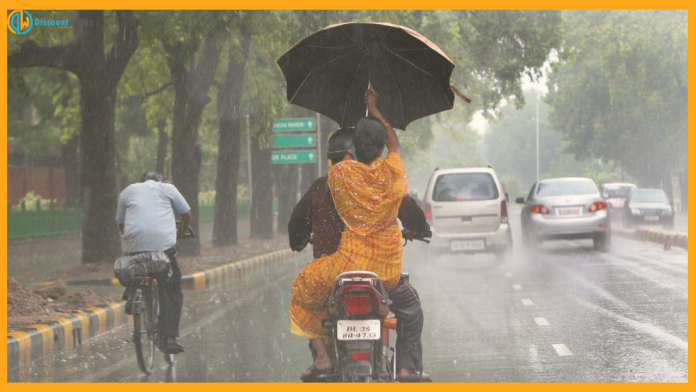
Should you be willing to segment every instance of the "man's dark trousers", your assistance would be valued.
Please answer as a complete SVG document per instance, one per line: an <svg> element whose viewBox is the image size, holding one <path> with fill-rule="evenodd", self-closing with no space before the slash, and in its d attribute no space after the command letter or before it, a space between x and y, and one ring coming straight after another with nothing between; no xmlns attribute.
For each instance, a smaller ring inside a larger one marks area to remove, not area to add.
<svg viewBox="0 0 696 392"><path fill-rule="evenodd" d="M174 247L165 251L171 261L172 275L169 279L158 279L160 315L159 316L159 323L161 332L164 336L179 337L179 325L183 304L183 295L181 289L181 285L182 275L175 256L177 252Z"/></svg>
<svg viewBox="0 0 696 392"><path fill-rule="evenodd" d="M419 372L423 371L422 356L422 347L421 338L424 321L424 317L419 297L417 292L406 279L402 278L396 288L389 292L389 298L392 302L390 309L397 318L396 369L413 369Z"/></svg>

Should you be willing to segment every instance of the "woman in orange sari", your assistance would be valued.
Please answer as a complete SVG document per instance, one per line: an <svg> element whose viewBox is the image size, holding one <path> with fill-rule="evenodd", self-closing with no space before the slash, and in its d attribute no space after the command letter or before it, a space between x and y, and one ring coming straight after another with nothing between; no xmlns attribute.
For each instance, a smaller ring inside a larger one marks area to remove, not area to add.
<svg viewBox="0 0 696 392"><path fill-rule="evenodd" d="M324 344L327 333L321 329L321 321L328 318L326 302L335 278L345 271L361 270L374 272L383 280L386 290L391 291L399 283L402 264L402 236L396 219L401 201L408 191L406 173L400 154L400 145L395 132L377 108L378 93L370 86L364 95L371 117L362 118L356 125L354 141L356 160L345 160L331 167L328 173L328 181L337 211L346 226L337 253L317 259L307 264L294 280L292 287L292 300L289 312L292 333L309 339L317 354L314 365L303 374L303 378L318 372L325 372L333 367ZM389 153L385 159L379 159L386 145Z"/></svg>

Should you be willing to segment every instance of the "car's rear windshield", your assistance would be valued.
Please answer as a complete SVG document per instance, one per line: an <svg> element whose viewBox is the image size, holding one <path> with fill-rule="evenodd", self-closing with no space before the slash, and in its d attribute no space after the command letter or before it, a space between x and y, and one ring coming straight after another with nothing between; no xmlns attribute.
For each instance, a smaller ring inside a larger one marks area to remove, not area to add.
<svg viewBox="0 0 696 392"><path fill-rule="evenodd" d="M452 174L444 174L439 176L435 185L433 193L433 200L439 202L462 201L491 200L499 198L499 193L494 178L488 173L454 173Z"/></svg>
<svg viewBox="0 0 696 392"><path fill-rule="evenodd" d="M641 190L637 191L634 191L630 198L631 202L640 203L669 203L668 199L665 193L661 190L653 190L649 191L645 190Z"/></svg>
<svg viewBox="0 0 696 392"><path fill-rule="evenodd" d="M596 187L592 181L588 180L572 180L568 181L557 181L543 182L539 183L537 190L537 196L542 197L572 195L582 195L595 194L598 192Z"/></svg>
<svg viewBox="0 0 696 392"><path fill-rule="evenodd" d="M605 188L605 192L609 197L610 198L624 198L624 199L628 197L633 188L629 186L609 186Z"/></svg>

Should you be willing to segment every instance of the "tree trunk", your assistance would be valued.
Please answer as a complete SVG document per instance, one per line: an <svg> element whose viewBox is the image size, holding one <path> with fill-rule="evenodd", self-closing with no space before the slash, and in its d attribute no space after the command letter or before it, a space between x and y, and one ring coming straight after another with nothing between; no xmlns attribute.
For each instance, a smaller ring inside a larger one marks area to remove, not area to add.
<svg viewBox="0 0 696 392"><path fill-rule="evenodd" d="M174 110L172 140L172 182L188 203L193 217L190 224L194 231L199 232L199 204L198 199L199 187L199 177L201 162L201 148L198 142L197 124L200 117L195 118L187 114L188 103L187 94L187 85L182 83L175 83L176 91ZM179 246L182 254L193 255L200 255L200 241L198 236L181 242Z"/></svg>
<svg viewBox="0 0 696 392"><path fill-rule="evenodd" d="M241 103L244 81L244 74L251 38L250 30L246 28L241 30L241 45L240 49L229 47L229 63L224 83L221 87L218 96L219 136L217 168L216 178L215 217L213 235L213 246L227 246L237 244L238 239L237 226L237 188L241 154L241 125L242 121Z"/></svg>
<svg viewBox="0 0 696 392"><path fill-rule="evenodd" d="M166 122L163 118L158 121L158 141L157 158L156 171L160 173L164 176L165 174L165 166L166 162L167 150L169 139L168 135L166 132Z"/></svg>
<svg viewBox="0 0 696 392"><path fill-rule="evenodd" d="M288 234L287 226L291 215L297 201L298 173L298 165L272 165L274 184L278 202L277 229L278 233Z"/></svg>
<svg viewBox="0 0 696 392"><path fill-rule="evenodd" d="M271 173L271 154L270 149L266 147L262 148L260 143L265 135L252 136L251 148L253 200L251 202L251 215L250 219L251 233L251 238L256 238L269 239L273 238L273 218L272 203L273 195L272 193L273 181Z"/></svg>
<svg viewBox="0 0 696 392"><path fill-rule="evenodd" d="M79 159L80 159L78 151L79 141L79 136L77 135L62 145L62 156L63 166L65 173L66 201L68 207L75 207L80 198L80 184Z"/></svg>
<svg viewBox="0 0 696 392"><path fill-rule="evenodd" d="M163 41L163 45L167 54L167 60L175 90L175 96L172 139L172 182L184 197L190 206L192 215L191 227L197 232L199 231L199 178L202 156L201 147L198 141L198 127L203 110L209 101L208 91L212 83L219 60L220 54L224 40L210 33L205 39L198 62L194 68L191 59L183 55L183 48L181 43L172 44ZM196 237L181 242L180 247L182 254L191 255L200 255L200 238ZM186 69L187 64L191 66L192 71Z"/></svg>
<svg viewBox="0 0 696 392"><path fill-rule="evenodd" d="M105 80L108 75L88 75L81 78L81 111L82 115L81 128L81 175L82 191L81 196L83 220L82 231L83 263L113 261L120 255L121 247L117 226L114 222L118 198L116 190L114 122L115 110L116 88L105 94Z"/></svg>

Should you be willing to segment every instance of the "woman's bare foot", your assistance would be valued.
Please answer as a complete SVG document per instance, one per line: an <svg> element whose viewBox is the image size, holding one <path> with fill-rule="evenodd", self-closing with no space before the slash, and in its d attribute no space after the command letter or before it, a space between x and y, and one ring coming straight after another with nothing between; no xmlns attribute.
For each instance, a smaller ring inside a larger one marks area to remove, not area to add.
<svg viewBox="0 0 696 392"><path fill-rule="evenodd" d="M332 362L325 347L323 339L311 339L310 342L312 346L316 352L316 358L313 365L309 368L304 371L301 375L302 380L310 379L317 375L325 372L331 369L333 366Z"/></svg>
<svg viewBox="0 0 696 392"><path fill-rule="evenodd" d="M432 381L429 375L424 373L419 373L412 369L403 368L398 371L397 376L397 380L401 379L401 380L405 381L414 382L430 382Z"/></svg>

